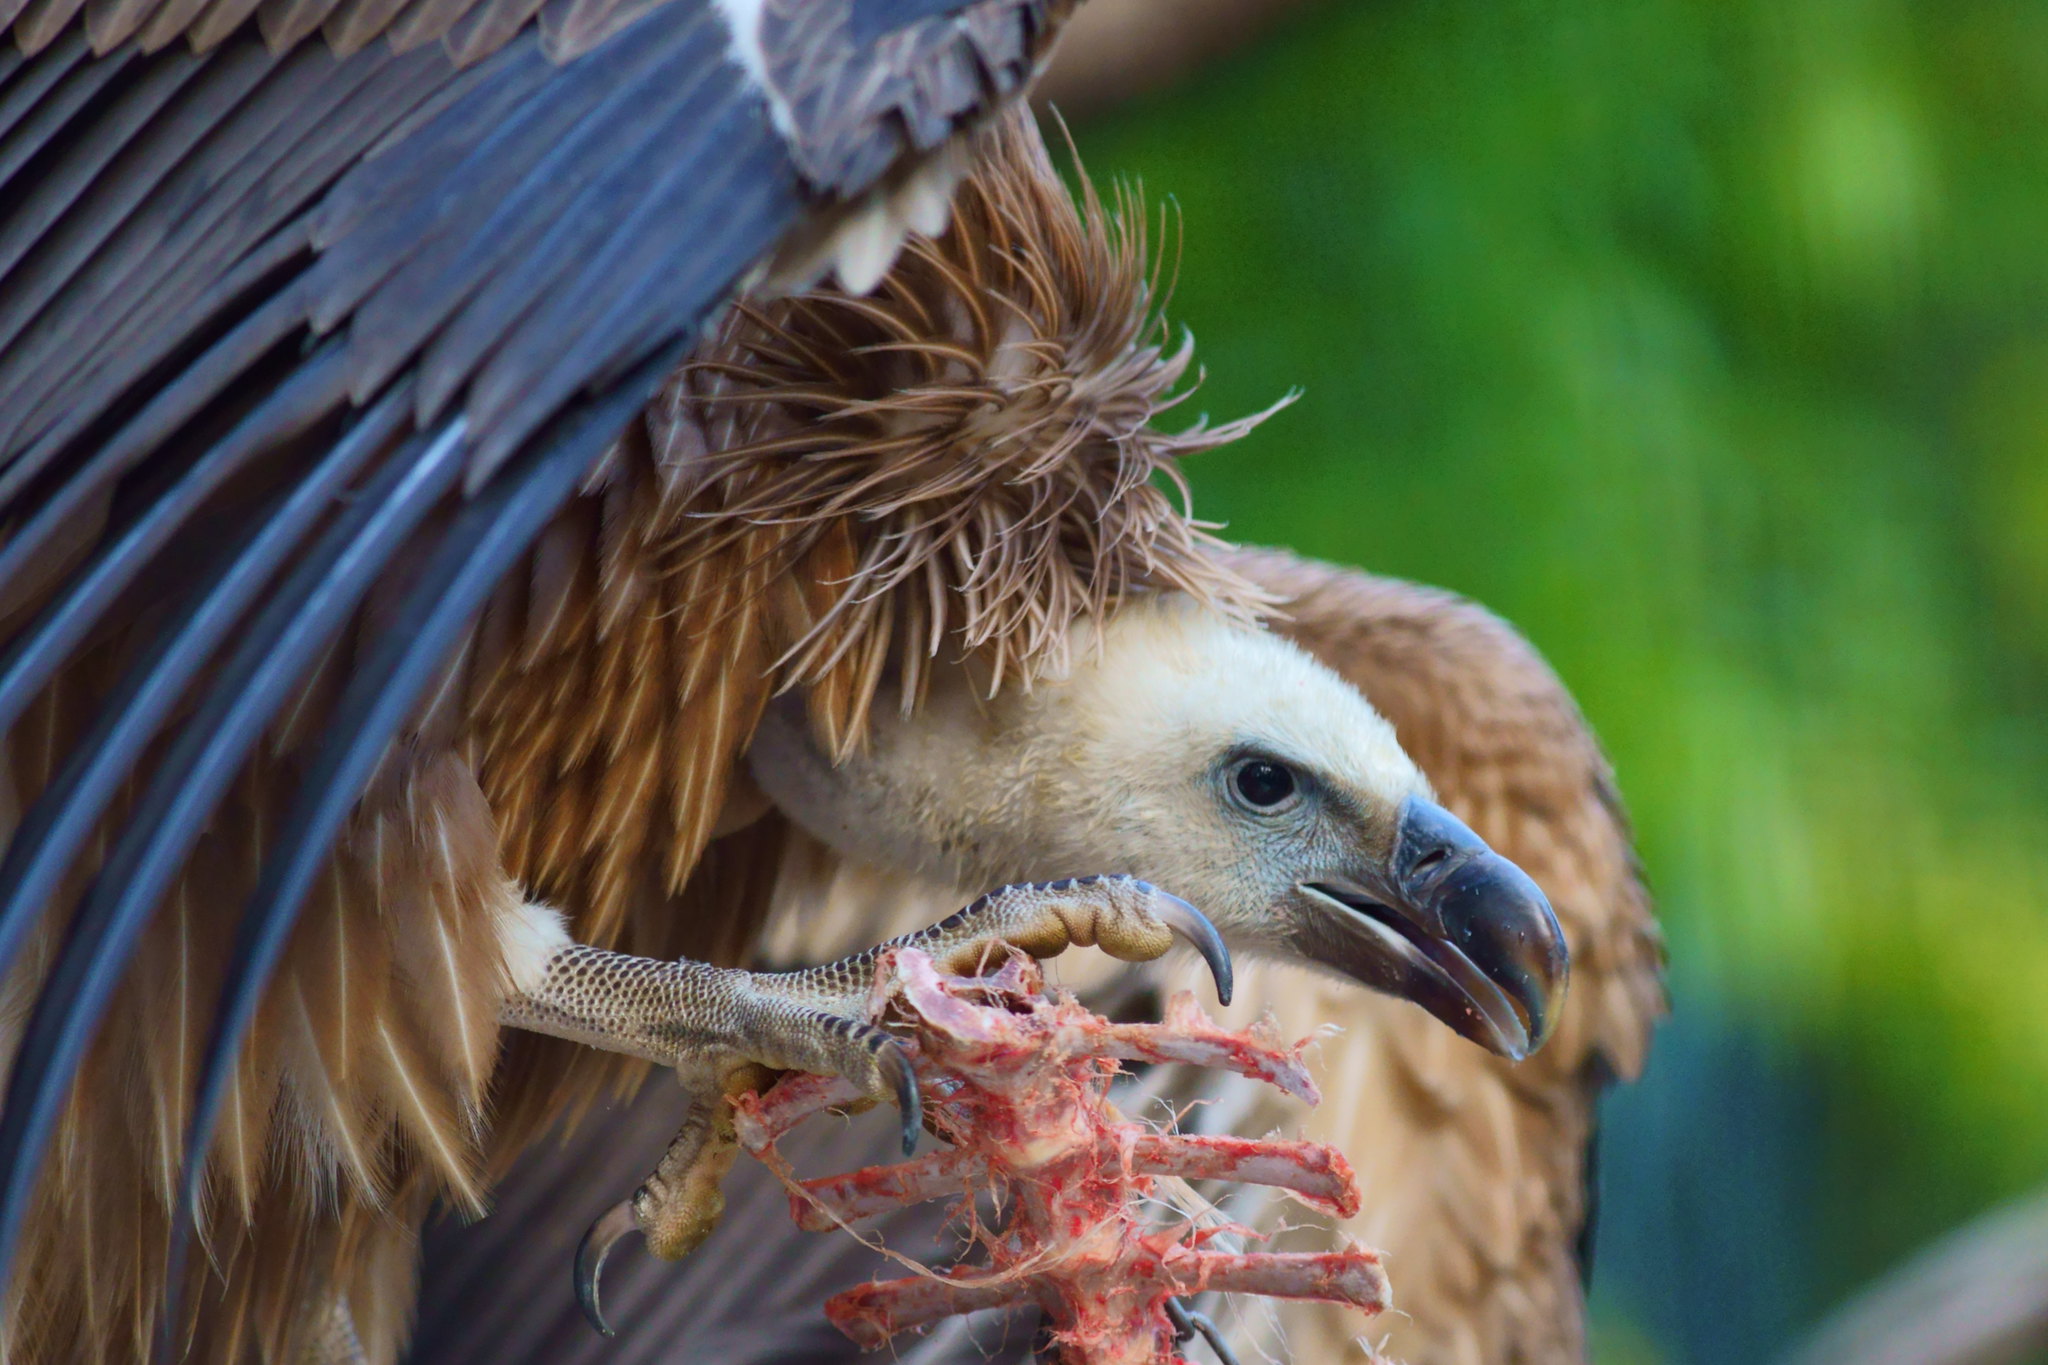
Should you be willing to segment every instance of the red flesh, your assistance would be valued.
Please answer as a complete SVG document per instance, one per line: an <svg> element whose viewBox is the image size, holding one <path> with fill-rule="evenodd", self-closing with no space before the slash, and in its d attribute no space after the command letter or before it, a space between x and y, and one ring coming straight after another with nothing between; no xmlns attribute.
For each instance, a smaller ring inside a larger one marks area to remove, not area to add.
<svg viewBox="0 0 2048 1365"><path fill-rule="evenodd" d="M927 1120L953 1147L909 1161L801 1183L791 1201L798 1225L819 1231L932 1198L957 1197L971 1222L974 1192L993 1190L1008 1221L998 1231L975 1227L986 1264L865 1285L835 1296L825 1307L830 1320L865 1349L955 1314L1037 1303L1046 1313L1064 1365L1160 1365L1177 1360L1164 1302L1205 1289L1342 1303L1373 1314L1386 1306L1387 1284L1376 1253L1360 1249L1311 1254L1225 1253L1202 1246L1220 1229L1158 1225L1141 1207L1158 1176L1229 1180L1283 1187L1318 1209L1345 1217L1357 1212L1360 1199L1348 1164L1337 1150L1317 1143L1176 1135L1125 1119L1107 1102L1119 1060L1179 1061L1234 1070L1314 1103L1317 1094L1294 1048L1261 1033L1228 1034L1184 993L1171 1001L1164 1024L1112 1024L1062 992L1048 996L1036 964L1017 954L989 977L947 977L915 949L883 956L869 1013L901 1025L925 1098ZM736 1120L742 1144L780 1171L774 1140L809 1115L858 1098L846 1082L791 1073L763 1095L740 1098Z"/></svg>

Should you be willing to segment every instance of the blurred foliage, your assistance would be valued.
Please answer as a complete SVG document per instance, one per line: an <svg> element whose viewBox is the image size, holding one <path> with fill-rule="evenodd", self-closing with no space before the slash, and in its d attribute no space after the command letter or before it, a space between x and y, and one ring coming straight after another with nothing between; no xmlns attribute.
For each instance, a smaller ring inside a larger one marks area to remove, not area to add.
<svg viewBox="0 0 2048 1365"><path fill-rule="evenodd" d="M1299 385L1306 397L1249 440L1193 467L1197 512L1230 523L1230 535L1453 587L1489 604L1533 636L1577 693L1615 759L1671 939L1677 1008L1646 1079L1612 1104L1600 1337L1616 1360L1766 1359L1834 1301L1952 1223L2048 1179L2048 609L2048 5L2028 0L1607 0L1549 4L1336 0L1174 91L1078 130L1090 174L1139 178L1182 210L1186 239L1171 313L1195 331L1211 375L1196 404L1232 416Z"/></svg>

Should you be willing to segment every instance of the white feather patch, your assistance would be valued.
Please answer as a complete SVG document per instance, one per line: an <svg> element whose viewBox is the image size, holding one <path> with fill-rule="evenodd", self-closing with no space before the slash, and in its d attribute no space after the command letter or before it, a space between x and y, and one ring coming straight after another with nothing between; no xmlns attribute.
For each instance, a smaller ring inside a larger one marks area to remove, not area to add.
<svg viewBox="0 0 2048 1365"><path fill-rule="evenodd" d="M751 82L767 101L774 126L786 140L795 141L795 123L787 103L769 82L766 54L761 31L765 0L714 0L714 4L731 32L730 56L746 72Z"/></svg>
<svg viewBox="0 0 2048 1365"><path fill-rule="evenodd" d="M547 906L530 902L515 905L501 911L498 924L498 941L510 984L515 994L529 994L538 988L544 977L549 960L558 952L572 945L561 913Z"/></svg>
<svg viewBox="0 0 2048 1365"><path fill-rule="evenodd" d="M957 138L930 156L900 192L904 216L910 229L934 240L943 236L950 222L955 191L970 167L970 160L965 154L965 142Z"/></svg>
<svg viewBox="0 0 2048 1365"><path fill-rule="evenodd" d="M855 295L866 295L877 286L894 263L903 243L903 226L888 197L878 195L853 215L835 234L836 270L842 288Z"/></svg>

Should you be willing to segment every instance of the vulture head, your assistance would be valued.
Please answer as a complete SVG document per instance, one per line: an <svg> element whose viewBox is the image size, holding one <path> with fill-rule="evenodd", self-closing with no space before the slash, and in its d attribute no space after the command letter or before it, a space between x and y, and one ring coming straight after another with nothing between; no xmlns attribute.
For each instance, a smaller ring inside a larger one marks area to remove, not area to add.
<svg viewBox="0 0 2048 1365"><path fill-rule="evenodd" d="M1354 689L1294 645L1172 594L1134 599L1099 624L1077 624L1065 674L990 696L971 667L940 674L916 717L876 714L866 745L835 762L798 707L782 702L766 715L748 758L756 782L787 815L845 855L974 887L1106 872L1139 876L1203 909L1234 949L1304 963L1415 1002L1480 1046L1517 1060L1542 1044L1556 1018L1568 974L1564 936L1541 889L1440 804L1382 716Z"/></svg>

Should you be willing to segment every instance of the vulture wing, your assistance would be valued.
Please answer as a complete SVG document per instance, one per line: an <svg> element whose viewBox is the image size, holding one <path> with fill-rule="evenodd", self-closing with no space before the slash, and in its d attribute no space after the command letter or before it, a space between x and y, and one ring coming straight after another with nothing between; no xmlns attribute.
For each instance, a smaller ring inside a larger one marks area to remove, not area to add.
<svg viewBox="0 0 2048 1365"><path fill-rule="evenodd" d="M693 555L660 589L689 608L687 649L628 583L650 542L621 518L688 481L679 425L615 440L739 288L837 269L858 291L884 269L907 221L932 222L975 127L1023 89L1069 0L0 0L0 723L11 771L0 907L8 1092L0 1116L0 1267L11 1353L146 1354L160 1285L177 1278L178 1207L195 1207L227 1290L184 1318L204 1359L288 1350L303 1285L403 1276L408 1254L354 1211L401 1228L439 1190L476 1205L478 1109L495 1054L479 915L506 892L494 817L530 865L604 858L545 809L602 741L614 807L660 796L688 829L661 875L626 888L625 858L604 863L614 906L691 870L772 661L753 601L771 567L754 546ZM681 652L681 701L650 731L653 650ZM513 794L521 743L558 766ZM294 930L309 899L322 946ZM395 1336L403 1300L365 1334Z"/></svg>

